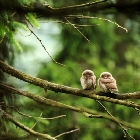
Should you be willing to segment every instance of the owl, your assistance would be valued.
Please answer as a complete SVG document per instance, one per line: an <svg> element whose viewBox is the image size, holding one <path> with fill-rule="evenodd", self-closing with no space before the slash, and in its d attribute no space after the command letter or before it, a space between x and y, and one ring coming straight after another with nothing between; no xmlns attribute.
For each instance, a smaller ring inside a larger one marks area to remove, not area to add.
<svg viewBox="0 0 140 140"><path fill-rule="evenodd" d="M82 74L82 77L80 79L81 85L84 90L94 90L95 92L96 88L96 76L95 76L93 71L89 70L85 70Z"/></svg>
<svg viewBox="0 0 140 140"><path fill-rule="evenodd" d="M109 72L104 72L100 74L100 78L98 80L98 86L100 87L101 91L105 92L106 93L110 92L113 93L117 93L118 91L118 90L117 86L116 81Z"/></svg>

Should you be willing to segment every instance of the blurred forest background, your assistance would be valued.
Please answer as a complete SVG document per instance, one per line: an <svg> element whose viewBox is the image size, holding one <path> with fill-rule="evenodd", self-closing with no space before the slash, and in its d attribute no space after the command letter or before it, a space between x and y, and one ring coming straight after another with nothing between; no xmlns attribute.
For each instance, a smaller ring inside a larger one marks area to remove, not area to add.
<svg viewBox="0 0 140 140"><path fill-rule="evenodd" d="M1 39L0 46L0 59L6 62L19 70L39 78L58 84L60 84L75 88L81 88L80 79L82 72L86 69L92 69L98 79L101 72L106 71L110 72L116 80L119 91L119 93L131 93L140 90L140 18L139 11L134 9L130 11L126 11L123 9L115 9L115 6L107 9L102 9L95 12L93 8L84 12L84 16L99 17L97 18L71 18L67 19L73 24L80 25L92 25L90 26L75 26L90 40L90 44L72 25L68 24L66 20L62 20L54 17L35 16L34 14L28 14L29 20L35 27L29 26L43 43L49 53L56 61L66 65L66 67L57 64L52 61L37 38L33 34L31 35L22 17L18 16L14 19L14 15L10 17L7 10L0 15L0 35ZM42 117L49 118L61 115L66 115L66 117L59 118L51 120L38 120L36 125L33 129L38 132L50 134L51 136L55 136L59 134L76 128L80 128L80 130L60 137L59 140L109 140L132 139L129 137L124 138L124 134L118 123L102 118L87 118L75 112L69 110L56 107L45 106L25 97L18 95L11 95L1 91L2 92L0 101L10 106L14 106L23 113L38 117L39 117L42 112ZM6 83L11 85L19 89L30 91L32 93L64 103L72 106L76 106L82 108L86 108L106 113L106 112L102 106L92 99L54 92L49 90L45 93L43 89L25 82L3 73L1 72L0 79ZM140 116L134 109L102 101L101 103L105 106L107 110L111 112L113 116L117 117L125 121L130 122L137 126L140 126ZM10 122L4 121L2 117L0 119L0 139L42 139L40 138L36 138L30 135L25 136L25 131L17 127ZM90 0L73 0L69 1L59 0L47 0L48 4L53 7L61 7L91 2ZM35 119L21 116L16 112L11 109L6 109L11 115L26 126L30 128L33 126L36 121ZM121 4L133 2L129 0L111 0L101 4ZM128 131L131 136L136 139L139 139L140 135L140 130L130 129ZM20 3L31 4L36 1L16 0ZM128 32L112 23L107 20L115 22L128 30ZM1 0L1 2L5 7L6 1ZM36 2L36 4L45 2L43 0ZM81 13L77 11L77 15L81 15ZM133 0L134 3L139 1ZM140 103L136 99L135 102ZM101 90L98 87L97 90Z"/></svg>

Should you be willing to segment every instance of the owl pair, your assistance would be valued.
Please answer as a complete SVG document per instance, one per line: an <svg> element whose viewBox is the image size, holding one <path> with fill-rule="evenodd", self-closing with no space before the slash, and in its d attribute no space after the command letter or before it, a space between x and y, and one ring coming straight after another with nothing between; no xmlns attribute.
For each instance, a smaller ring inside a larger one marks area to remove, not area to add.
<svg viewBox="0 0 140 140"><path fill-rule="evenodd" d="M117 86L116 81L109 72L104 72L102 73L101 73L99 78L98 81L98 86L100 87L101 91L105 92L106 93L110 92L113 93L117 93L118 91L118 90ZM96 76L95 76L93 71L89 70L86 70L82 73L82 77L80 78L81 84L83 89L88 90L94 90L95 92L96 88Z"/></svg>

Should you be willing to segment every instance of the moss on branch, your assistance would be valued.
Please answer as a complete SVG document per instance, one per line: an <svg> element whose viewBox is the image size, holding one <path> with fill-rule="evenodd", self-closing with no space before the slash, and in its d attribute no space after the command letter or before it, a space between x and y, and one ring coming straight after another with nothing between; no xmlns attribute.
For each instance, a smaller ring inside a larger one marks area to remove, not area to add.
<svg viewBox="0 0 140 140"><path fill-rule="evenodd" d="M48 81L37 78L24 73L17 70L2 61L0 61L0 68L2 71L7 73L19 79L29 83L32 84L33 84L42 88L50 90L57 92L59 92L74 95L78 96L85 97L93 99L105 101L109 102L126 106L140 109L140 105L130 101L119 100L122 99L130 99L131 96L131 99L139 99L140 97L140 92L129 93L123 94L105 94L101 92L95 92L95 93L92 91L83 90L76 88L74 88L66 86L53 83L49 82ZM109 96L109 97L106 96L110 95ZM99 96L102 95L104 96Z"/></svg>
<svg viewBox="0 0 140 140"><path fill-rule="evenodd" d="M89 118L103 118L114 122L117 123L118 122L124 126L128 128L130 128L140 131L140 127L132 123L130 123L115 117L113 118L109 115L108 115L105 113L97 111L92 109L93 110L85 108L80 108L64 104L63 104L59 102L53 101L55 100L48 99L38 95L36 95L32 93L26 92L28 91L19 90L15 88L0 82L0 89L4 90L9 92L9 94L17 94L25 96L30 98L31 99L35 100L35 101L43 104L48 106L49 104L49 106L65 108L66 109L80 113L86 117ZM23 129L22 126L21 128ZM117 122L116 121L117 119Z"/></svg>

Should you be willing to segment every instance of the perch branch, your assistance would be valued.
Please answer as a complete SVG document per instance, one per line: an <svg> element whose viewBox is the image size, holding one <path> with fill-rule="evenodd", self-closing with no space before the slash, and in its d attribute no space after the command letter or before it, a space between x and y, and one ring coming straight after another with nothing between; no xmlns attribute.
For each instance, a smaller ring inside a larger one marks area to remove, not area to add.
<svg viewBox="0 0 140 140"><path fill-rule="evenodd" d="M140 104L137 104L133 102L129 101L117 100L120 99L122 98L120 97L124 97L121 99L127 99L128 95L129 97L129 99L136 99L136 96L138 100L140 96L140 92L129 93L123 94L111 94L111 92L109 97L105 96L101 96L97 94L103 92L96 92L94 93L93 91L81 90L77 88L73 88L66 86L53 83L49 82L45 80L40 79L29 75L19 71L15 69L9 65L0 60L0 68L2 71L7 73L19 79L24 81L35 85L45 89L51 90L56 92L67 93L65 94L70 94L78 96L85 97L93 99L105 101L110 102L117 104L123 105L129 107L137 108L140 109ZM110 96L115 95L115 99L114 99ZM107 95L109 95L108 93ZM118 96L119 98L117 98Z"/></svg>
<svg viewBox="0 0 140 140"><path fill-rule="evenodd" d="M123 120L121 120L115 117L115 119L108 115L104 113L98 111L92 110L85 108L80 108L72 106L67 106L69 105L64 104L48 99L45 98L41 96L35 95L26 91L19 90L15 88L4 84L0 82L0 89L4 90L10 93L11 95L12 93L22 95L30 98L31 99L32 99L38 102L48 106L59 107L74 111L80 113L86 117L89 118L104 118L112 121L116 123L116 120L121 124L126 127L129 128L133 128L131 129L139 130L140 132L140 127L137 125L127 122Z"/></svg>
<svg viewBox="0 0 140 140"><path fill-rule="evenodd" d="M35 100L36 101L44 104L47 105L64 108L80 113L85 116L88 117L88 116L92 118L95 117L95 118L99 118L103 117L101 115L97 115L91 114L88 112L87 112L80 108L75 107L60 103L61 102L57 102L50 99L48 99L38 95L35 95L26 91L19 90L13 87L11 87L0 82L0 89L2 89L11 93L22 95L30 98L31 99ZM25 114L24 115L25 117Z"/></svg>

